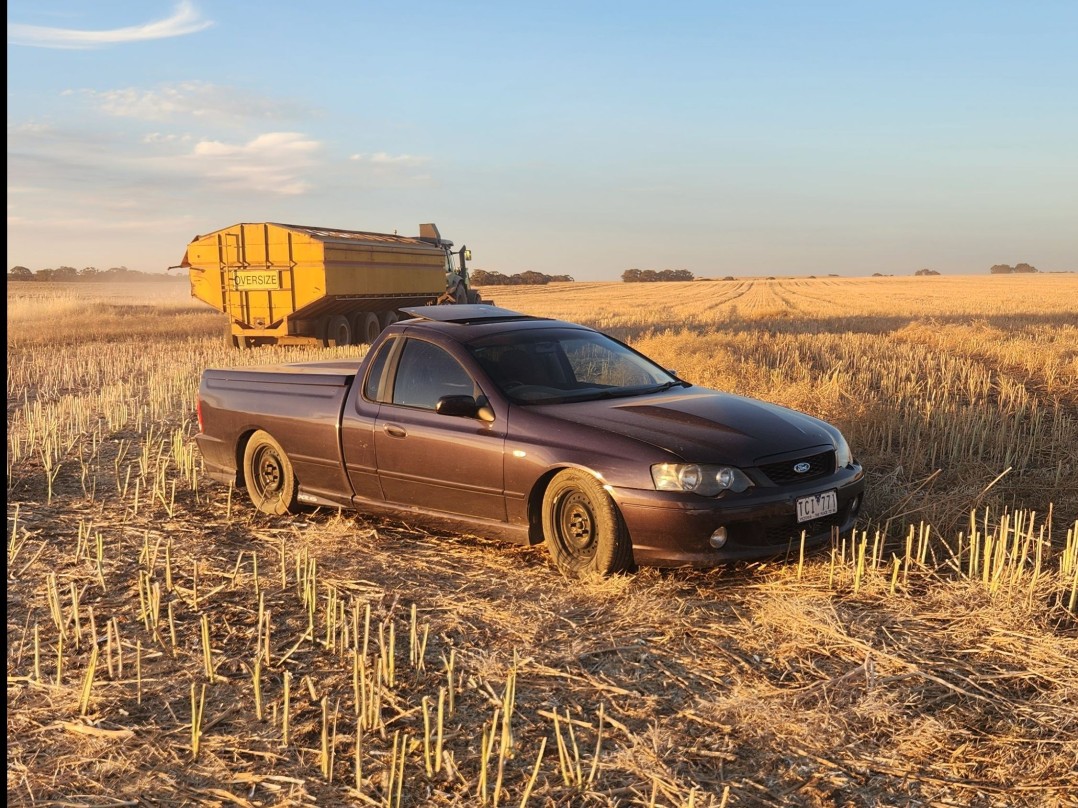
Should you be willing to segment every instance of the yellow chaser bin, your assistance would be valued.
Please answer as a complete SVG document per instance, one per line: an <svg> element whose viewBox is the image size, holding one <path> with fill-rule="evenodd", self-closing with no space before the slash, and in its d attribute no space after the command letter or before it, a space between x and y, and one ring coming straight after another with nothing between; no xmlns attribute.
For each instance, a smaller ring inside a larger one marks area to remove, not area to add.
<svg viewBox="0 0 1078 808"><path fill-rule="evenodd" d="M416 237L265 222L241 223L193 238L180 265L189 268L192 295L229 316L226 338L238 348L270 344L369 344L385 326L396 320L398 308L435 303L446 290L446 272L450 267L465 275L466 248L454 253L433 224L422 224Z"/></svg>

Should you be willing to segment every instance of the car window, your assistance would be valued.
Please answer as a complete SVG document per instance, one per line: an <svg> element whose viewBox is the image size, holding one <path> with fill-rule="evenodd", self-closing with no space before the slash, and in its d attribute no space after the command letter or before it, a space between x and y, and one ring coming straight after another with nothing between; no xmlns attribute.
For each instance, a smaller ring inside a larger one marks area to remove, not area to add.
<svg viewBox="0 0 1078 808"><path fill-rule="evenodd" d="M395 340L391 338L385 341L380 347L369 368L364 388L364 396L371 401L379 401L379 389L385 370L387 360Z"/></svg>
<svg viewBox="0 0 1078 808"><path fill-rule="evenodd" d="M615 342L606 343L580 339L562 341L562 347L578 384L606 387L627 387L654 384L659 380L658 376L644 364L633 361L636 357L624 350Z"/></svg>
<svg viewBox="0 0 1078 808"><path fill-rule="evenodd" d="M450 395L477 395L475 382L463 367L441 347L422 340L408 338L404 345L396 372L392 400L392 404L429 409L434 409L439 398Z"/></svg>
<svg viewBox="0 0 1078 808"><path fill-rule="evenodd" d="M588 398L641 395L681 383L663 369L629 347L598 332L575 329L509 332L479 339L469 345L469 349L497 386L511 399L520 403L551 403L584 400Z"/></svg>

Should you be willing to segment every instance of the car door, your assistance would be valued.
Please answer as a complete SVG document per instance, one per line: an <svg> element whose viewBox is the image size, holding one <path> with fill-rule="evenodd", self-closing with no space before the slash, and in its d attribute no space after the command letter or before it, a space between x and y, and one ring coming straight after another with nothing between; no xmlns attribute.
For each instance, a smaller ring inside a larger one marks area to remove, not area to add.
<svg viewBox="0 0 1078 808"><path fill-rule="evenodd" d="M378 477L386 501L431 510L506 521L503 475L503 455L505 439L505 418L497 418L492 422L473 417L442 415L434 409L440 397L452 395L484 396L474 377L445 347L419 337L406 337L396 357L395 369L379 394L381 399L373 431Z"/></svg>

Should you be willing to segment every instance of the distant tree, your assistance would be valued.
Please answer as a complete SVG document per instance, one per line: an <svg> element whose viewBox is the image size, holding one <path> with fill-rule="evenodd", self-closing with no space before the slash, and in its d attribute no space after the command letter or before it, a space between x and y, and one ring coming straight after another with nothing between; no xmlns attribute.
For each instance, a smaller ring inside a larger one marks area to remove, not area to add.
<svg viewBox="0 0 1078 808"><path fill-rule="evenodd" d="M26 267L20 265L11 268L8 273L8 278L12 280L31 280L35 277L33 271Z"/></svg>
<svg viewBox="0 0 1078 808"><path fill-rule="evenodd" d="M929 268L924 268L919 270L914 273L917 276L936 276L941 274L937 271Z"/></svg>
<svg viewBox="0 0 1078 808"><path fill-rule="evenodd" d="M62 266L55 269L51 280L62 282L77 280L78 276L78 272L74 267L66 266Z"/></svg>
<svg viewBox="0 0 1078 808"><path fill-rule="evenodd" d="M506 275L497 271L490 271L478 269L471 269L469 273L471 284L478 286L514 285L543 285L553 282L571 282L575 280L569 275L560 275L554 276L532 270L528 270L511 275Z"/></svg>
<svg viewBox="0 0 1078 808"><path fill-rule="evenodd" d="M1037 273L1038 271L1035 267L1027 263L1019 263L1015 265L1014 270L1015 273Z"/></svg>
<svg viewBox="0 0 1078 808"><path fill-rule="evenodd" d="M650 269L642 270L634 268L622 272L622 281L627 282L649 282L672 281L692 281L696 278L691 271L684 269L666 269L659 271Z"/></svg>
<svg viewBox="0 0 1078 808"><path fill-rule="evenodd" d="M96 280L101 271L94 267L86 267L78 271L79 280L91 281Z"/></svg>
<svg viewBox="0 0 1078 808"><path fill-rule="evenodd" d="M1014 272L1015 268L1009 265L1003 264L992 265L990 269L990 273L995 274L1008 274Z"/></svg>
<svg viewBox="0 0 1078 808"><path fill-rule="evenodd" d="M878 272L874 273L873 273L871 277L883 277L885 276L881 273Z"/></svg>

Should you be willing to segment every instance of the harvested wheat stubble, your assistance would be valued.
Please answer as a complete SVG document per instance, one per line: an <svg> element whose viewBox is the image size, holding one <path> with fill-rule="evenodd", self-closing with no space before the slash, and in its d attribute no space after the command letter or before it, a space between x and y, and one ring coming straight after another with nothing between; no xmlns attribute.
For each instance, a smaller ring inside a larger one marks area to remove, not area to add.
<svg viewBox="0 0 1078 808"><path fill-rule="evenodd" d="M17 805L529 805L533 806L908 805L1075 805L1078 791L1078 635L1072 598L1078 578L1075 404L1060 372L1074 356L1076 317L1050 305L1078 288L1041 290L1032 301L1013 285L1014 328L995 310L1000 279L969 279L960 300L920 301L923 312L900 308L912 282L877 285L881 296L823 281L745 282L735 298L726 284L685 284L683 323L659 321L646 295L618 284L497 292L499 305L581 319L597 293L623 322L624 334L689 378L809 408L857 435L874 489L863 536L807 557L700 572L647 570L610 580L566 581L555 573L540 548L515 548L475 536L432 533L419 525L318 510L282 519L258 515L240 494L202 479L191 445L194 380L205 365L351 355L349 348L236 356L222 349L215 317L177 342L138 295L107 311L125 323L71 347L62 369L50 353L49 315L23 300L8 346L8 802ZM922 385L900 374L912 336L921 367ZM995 329L982 347L968 338L981 318ZM1005 428L987 432L978 419L994 406ZM833 300L862 300L864 311L838 311ZM85 295L62 305L94 308L101 301ZM915 331L932 316L952 326ZM1010 449L1013 469L993 484ZM184 328L204 315L177 311ZM1006 385L1021 378L1026 399ZM1035 345L1048 355L1024 360Z"/></svg>

